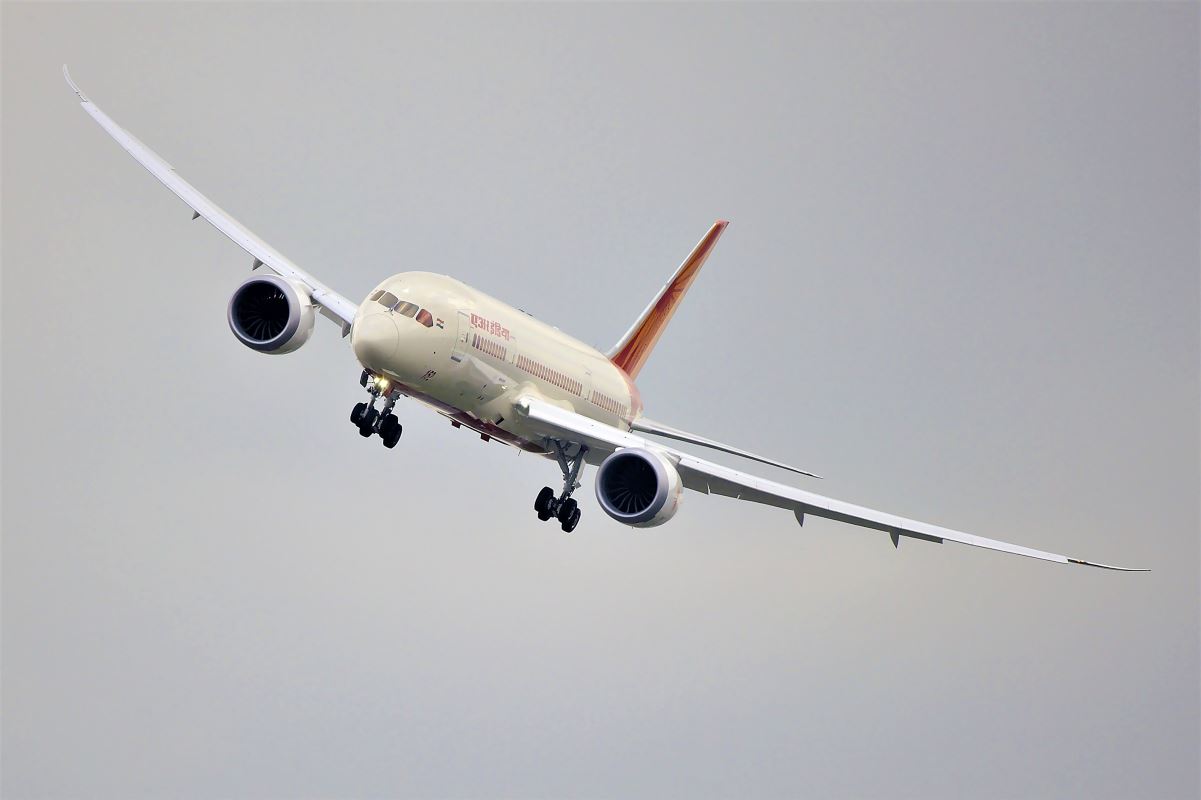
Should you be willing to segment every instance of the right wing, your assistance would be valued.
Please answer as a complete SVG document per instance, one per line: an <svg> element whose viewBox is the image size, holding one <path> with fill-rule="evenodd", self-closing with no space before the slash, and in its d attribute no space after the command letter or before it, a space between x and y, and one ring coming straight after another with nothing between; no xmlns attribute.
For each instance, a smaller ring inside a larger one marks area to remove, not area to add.
<svg viewBox="0 0 1201 800"><path fill-rule="evenodd" d="M517 401L517 411L548 438L582 444L599 453L610 453L623 448L644 448L662 453L675 464L685 487L708 494L715 494L791 510L802 525L807 515L826 518L888 533L895 547L902 536L940 543L948 541L1054 562L1076 564L1122 571L1148 571L1100 564L974 535L844 502L738 471L650 441L535 398L523 397Z"/></svg>
<svg viewBox="0 0 1201 800"><path fill-rule="evenodd" d="M65 65L62 70L66 81L79 98L83 109L128 153L193 210L193 217L202 217L255 258L255 266L264 265L280 276L299 282L308 288L313 303L319 306L322 314L342 326L344 336L348 334L358 306L334 291L299 267L257 236L201 193L176 173L173 167L130 133L118 125L87 97L73 81Z"/></svg>

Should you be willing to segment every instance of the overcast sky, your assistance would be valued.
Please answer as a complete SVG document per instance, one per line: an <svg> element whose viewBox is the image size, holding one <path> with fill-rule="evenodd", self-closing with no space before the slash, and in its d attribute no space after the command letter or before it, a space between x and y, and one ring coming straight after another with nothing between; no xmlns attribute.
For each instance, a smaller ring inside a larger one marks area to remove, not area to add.
<svg viewBox="0 0 1201 800"><path fill-rule="evenodd" d="M631 6L22 5L3 4L3 533L2 794L7 798L528 797L1185 798L1199 795L1199 244L1201 223L1198 4ZM363 395L348 344L324 321L301 352L269 358L238 345L223 314L251 259L190 213L81 112L59 73L64 61L90 96L202 190L306 269L356 301L389 273L423 268L454 275L601 347L617 338L715 218L733 221L639 379L650 417L818 471L821 483L751 464L746 469L875 508L1077 557L1154 569L1126 575L908 540L896 551L884 535L717 497L688 495L674 521L652 531L629 531L600 512L587 475L575 534L536 521L532 498L559 475L553 463L480 440L411 402L397 406L406 433L395 451L358 437L347 416Z"/></svg>

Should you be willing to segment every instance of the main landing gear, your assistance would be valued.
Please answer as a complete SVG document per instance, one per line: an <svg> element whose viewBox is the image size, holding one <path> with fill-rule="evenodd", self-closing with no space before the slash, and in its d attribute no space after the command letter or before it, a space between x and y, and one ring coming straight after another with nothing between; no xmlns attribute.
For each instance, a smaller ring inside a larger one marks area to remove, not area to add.
<svg viewBox="0 0 1201 800"><path fill-rule="evenodd" d="M399 395L395 390L390 390L386 380L375 378L364 369L360 381L371 396L370 402L356 404L349 419L358 428L361 436L367 438L378 432L385 447L394 448L399 441L403 429L397 417L391 412ZM374 405L382 396L384 405L377 410Z"/></svg>
<svg viewBox="0 0 1201 800"><path fill-rule="evenodd" d="M563 474L564 486L561 494L557 499L552 487L544 487L539 493L534 504L534 508L540 520L545 521L553 517L558 520L563 531L569 533L575 529L579 522L581 513L576 500L572 499L571 495L580 485L579 478L588 448L580 444L577 454L569 458L563 445L557 441L551 442Z"/></svg>

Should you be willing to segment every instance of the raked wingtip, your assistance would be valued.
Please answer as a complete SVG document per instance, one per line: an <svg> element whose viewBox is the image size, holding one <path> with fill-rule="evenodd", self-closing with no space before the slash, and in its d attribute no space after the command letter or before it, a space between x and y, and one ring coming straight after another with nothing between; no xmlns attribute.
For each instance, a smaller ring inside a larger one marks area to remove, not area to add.
<svg viewBox="0 0 1201 800"><path fill-rule="evenodd" d="M84 94L78 86L73 80L69 72L68 66L65 63L62 68L64 78L70 87L76 94L79 98L81 102L89 102L88 98Z"/></svg>
<svg viewBox="0 0 1201 800"><path fill-rule="evenodd" d="M1070 564L1076 564L1114 571L1137 572L1150 572L1150 568L1129 568L1109 565L1071 558L1066 559Z"/></svg>

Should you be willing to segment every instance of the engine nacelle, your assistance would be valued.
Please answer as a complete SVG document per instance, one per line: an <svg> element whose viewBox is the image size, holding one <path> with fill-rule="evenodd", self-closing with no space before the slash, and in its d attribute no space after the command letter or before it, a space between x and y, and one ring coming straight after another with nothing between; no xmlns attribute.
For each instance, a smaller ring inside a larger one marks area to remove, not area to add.
<svg viewBox="0 0 1201 800"><path fill-rule="evenodd" d="M272 273L249 277L233 294L228 305L227 315L230 328L237 339L251 349L268 354L281 354L293 352L308 340L314 328L315 310L308 290Z"/></svg>
<svg viewBox="0 0 1201 800"><path fill-rule="evenodd" d="M616 451L605 459L599 468L595 481L596 496L604 511L612 518L624 524L636 527L654 527L671 519L679 508L682 486L680 477L675 467L666 457L647 449L631 448Z"/></svg>

